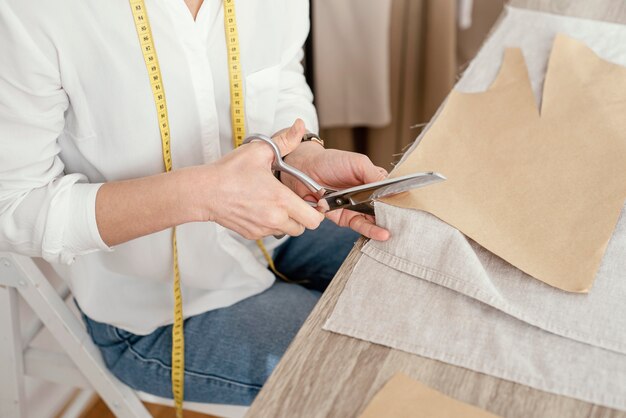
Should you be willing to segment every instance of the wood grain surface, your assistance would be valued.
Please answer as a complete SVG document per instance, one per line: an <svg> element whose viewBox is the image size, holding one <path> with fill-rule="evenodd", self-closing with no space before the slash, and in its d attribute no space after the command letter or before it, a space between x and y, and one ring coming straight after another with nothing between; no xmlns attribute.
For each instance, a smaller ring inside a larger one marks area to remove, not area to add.
<svg viewBox="0 0 626 418"><path fill-rule="evenodd" d="M247 418L285 418L358 417L373 396L393 374L400 371L454 398L477 406L507 418L545 417L592 418L626 418L626 413L594 405L567 397L552 394L452 365L322 330L322 326L330 315L360 255L360 249L365 242L361 239L348 257L325 293L290 346L287 352L249 410ZM512 6L539 10L552 13L622 23L626 23L626 0L511 0Z"/></svg>

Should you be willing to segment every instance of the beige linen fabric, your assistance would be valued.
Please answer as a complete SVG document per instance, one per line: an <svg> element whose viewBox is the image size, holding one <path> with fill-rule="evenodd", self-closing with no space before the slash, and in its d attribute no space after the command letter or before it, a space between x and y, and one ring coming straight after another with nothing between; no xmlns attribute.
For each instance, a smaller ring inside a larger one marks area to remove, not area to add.
<svg viewBox="0 0 626 418"><path fill-rule="evenodd" d="M626 355L561 337L520 321L491 307L459 293L394 269L373 259L366 254L359 261L324 329L463 367L549 392L571 397L596 404L626 411Z"/></svg>
<svg viewBox="0 0 626 418"><path fill-rule="evenodd" d="M377 223L391 230L394 238L384 243L369 241L362 251L373 259L396 270L450 289L495 308L526 323L563 337L626 355L626 209L622 213L606 252L593 289L587 294L568 293L539 282L483 248L461 233L428 213L382 205L377 209ZM626 381L623 389L626 397Z"/></svg>
<svg viewBox="0 0 626 418"><path fill-rule="evenodd" d="M427 213L380 204L377 208L378 223L391 229L393 238L386 243L369 242L325 329L411 352L551 392L626 411L626 211L623 210L598 272L595 284L589 294L575 294L563 292L531 278L482 248L453 228ZM464 91L483 91L494 80L505 47L522 47L535 95L539 97L553 37L558 32L564 32L585 42L604 58L622 65L626 65L626 26L556 16L509 8L506 18L481 51L456 87Z"/></svg>

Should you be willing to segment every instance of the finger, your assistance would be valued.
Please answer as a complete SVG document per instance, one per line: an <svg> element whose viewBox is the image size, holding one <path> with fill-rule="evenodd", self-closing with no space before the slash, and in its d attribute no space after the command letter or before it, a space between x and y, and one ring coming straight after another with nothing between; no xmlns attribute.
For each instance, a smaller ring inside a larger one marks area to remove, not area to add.
<svg viewBox="0 0 626 418"><path fill-rule="evenodd" d="M250 240L255 240L260 239L267 235L256 225L248 222L246 222L239 224L232 224L230 223L223 225L227 228L231 230L236 232L244 238Z"/></svg>
<svg viewBox="0 0 626 418"><path fill-rule="evenodd" d="M361 167L362 170L361 177L364 183L370 183L374 182L381 181L387 178L388 172L384 168L376 166L368 159L366 159L364 164Z"/></svg>
<svg viewBox="0 0 626 418"><path fill-rule="evenodd" d="M379 241L386 241L390 236L389 231L375 224L375 218L371 216L362 214L344 209L327 212L326 217L340 226L349 227L359 233L369 238Z"/></svg>
<svg viewBox="0 0 626 418"><path fill-rule="evenodd" d="M283 130L273 137L274 141L280 150L281 156L285 156L296 148L301 142L302 138L306 132L305 123L300 119L296 119L293 125L287 130Z"/></svg>
<svg viewBox="0 0 626 418"><path fill-rule="evenodd" d="M246 238L253 240L263 239L267 237L272 236L277 239L279 239L286 235L295 236L298 236L291 233L299 234L299 230L296 225L290 225L288 218L282 222L278 225L272 227L264 226L252 225L250 229L253 231L248 234L252 238ZM304 227L301 228L304 230Z"/></svg>
<svg viewBox="0 0 626 418"><path fill-rule="evenodd" d="M315 208L314 208L301 198L294 193L290 191L289 192L286 203L287 210L290 218L303 225L308 229L316 229L323 220L325 216Z"/></svg>
<svg viewBox="0 0 626 418"><path fill-rule="evenodd" d="M282 233L293 237L301 235L305 230L305 226L290 218L283 224Z"/></svg>
<svg viewBox="0 0 626 418"><path fill-rule="evenodd" d="M377 226L372 218L365 215L354 212L347 211L350 218L348 225L349 227L359 233L367 237L377 241L384 241L388 240L390 236L389 231L381 227Z"/></svg>
<svg viewBox="0 0 626 418"><path fill-rule="evenodd" d="M327 212L330 210L330 207L326 199L321 199L317 201L317 205L316 210L317 210L322 213L326 213Z"/></svg>

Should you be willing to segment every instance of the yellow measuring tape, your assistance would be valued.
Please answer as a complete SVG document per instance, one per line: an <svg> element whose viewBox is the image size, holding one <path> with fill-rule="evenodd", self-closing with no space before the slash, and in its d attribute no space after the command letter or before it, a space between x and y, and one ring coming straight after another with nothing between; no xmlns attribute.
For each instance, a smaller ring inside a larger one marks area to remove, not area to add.
<svg viewBox="0 0 626 418"><path fill-rule="evenodd" d="M243 142L245 135L245 119L243 90L241 84L242 80L239 43L234 0L224 0L224 25L226 42L230 89L231 107L231 123L233 139L233 144L235 148L239 147ZM256 242L273 273L285 281L291 281L277 270L271 257L264 245L262 240L258 239Z"/></svg>
<svg viewBox="0 0 626 418"><path fill-rule="evenodd" d="M230 87L231 109L231 123L234 147L237 148L243 143L245 135L244 108L244 103L243 92L241 83L242 81L240 57L239 43L234 0L224 0L224 24L226 43Z"/></svg>
<svg viewBox="0 0 626 418"><path fill-rule="evenodd" d="M166 100L159 63L148 18L143 0L129 0L146 67L148 72L154 100L156 107L162 146L163 160L166 172L170 172L172 168L169 122ZM176 229L172 228L172 235L173 263L174 281L173 285L174 291L174 320L172 332L172 371L171 376L173 397L175 402L177 418L183 418L182 406L184 397L184 345L183 310L176 236Z"/></svg>
<svg viewBox="0 0 626 418"><path fill-rule="evenodd" d="M160 68L147 13L144 0L129 0L146 67L148 72L157 114L162 145L162 153L166 173L172 170L169 122L165 93ZM242 144L245 136L245 119L239 45L235 11L234 0L224 0L224 24L226 37L231 101L231 119L233 142L235 149ZM172 228L173 265L174 279L174 320L172 332L172 390L176 408L176 418L182 418L183 414L184 384L184 346L183 309L176 237L176 229ZM286 281L290 281L287 277L278 272L269 253L261 240L257 240L257 244L262 252L271 270L279 277Z"/></svg>

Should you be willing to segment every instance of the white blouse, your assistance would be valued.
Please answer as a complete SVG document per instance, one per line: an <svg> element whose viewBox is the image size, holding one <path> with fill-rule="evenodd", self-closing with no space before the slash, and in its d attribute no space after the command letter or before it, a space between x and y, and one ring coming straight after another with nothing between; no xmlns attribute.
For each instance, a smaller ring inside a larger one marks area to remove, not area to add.
<svg viewBox="0 0 626 418"><path fill-rule="evenodd" d="M157 327L172 322L172 255L169 229L110 248L100 238L95 219L95 196L103 182L153 175L163 171L162 152L155 107L128 0L87 1L81 0L2 0L0 6L0 250L41 257L52 263L59 274L69 282L75 298L88 316L138 334L148 334ZM159 58L168 106L174 168L209 163L232 150L228 75L222 1L205 0L195 22L183 0L145 0ZM302 46L309 30L308 0L236 0L245 100L247 132L271 134L302 118L310 131L317 131L317 121L311 93L302 74ZM233 304L268 288L275 281L255 244L213 222L184 224L177 229L185 317ZM270 250L278 244L272 237L266 241Z"/></svg>

